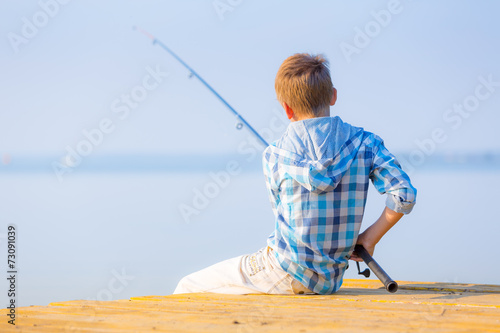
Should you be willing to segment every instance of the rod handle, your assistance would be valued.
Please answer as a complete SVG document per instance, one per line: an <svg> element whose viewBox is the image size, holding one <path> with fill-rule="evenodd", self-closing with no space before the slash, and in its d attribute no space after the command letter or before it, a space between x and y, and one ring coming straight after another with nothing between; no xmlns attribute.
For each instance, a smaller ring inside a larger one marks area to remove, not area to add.
<svg viewBox="0 0 500 333"><path fill-rule="evenodd" d="M359 257L361 257L365 263L373 272L379 279L384 285L386 290L391 293L395 293L398 289L398 285L382 268L373 258L366 250L362 245L358 244L355 246L355 250Z"/></svg>

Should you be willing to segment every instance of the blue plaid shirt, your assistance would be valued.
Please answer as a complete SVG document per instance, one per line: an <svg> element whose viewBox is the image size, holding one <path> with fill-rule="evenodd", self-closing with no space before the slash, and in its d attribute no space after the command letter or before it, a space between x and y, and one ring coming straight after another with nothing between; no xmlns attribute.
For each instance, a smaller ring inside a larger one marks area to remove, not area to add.
<svg viewBox="0 0 500 333"><path fill-rule="evenodd" d="M320 294L330 294L336 292L341 286L344 272L356 242L362 221L370 179L380 194L387 194L386 206L397 212L409 213L415 202L416 190L411 184L409 178L378 136L343 122L339 117L320 117L291 123L282 137L265 149L263 156L263 163L266 182L275 216L275 229L268 240L268 244L274 251L277 259L283 269L309 289Z"/></svg>

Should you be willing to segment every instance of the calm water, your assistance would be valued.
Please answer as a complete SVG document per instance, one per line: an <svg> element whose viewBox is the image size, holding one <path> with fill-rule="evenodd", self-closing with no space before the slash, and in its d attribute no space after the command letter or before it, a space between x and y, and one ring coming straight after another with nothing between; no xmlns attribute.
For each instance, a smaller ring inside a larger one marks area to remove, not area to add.
<svg viewBox="0 0 500 333"><path fill-rule="evenodd" d="M257 165L230 177L229 181L221 178L218 185L209 174L210 170L222 170L215 167L205 170L153 172L73 172L61 184L51 172L24 172L0 173L0 213L1 269L6 272L6 250L5 239L8 223L14 223L18 228L18 306L44 305L50 302L77 299L121 299L133 296L170 294L182 276L223 259L254 251L263 246L273 227L273 218L262 175ZM500 174L498 169L449 168L429 168L412 173L413 182L419 192L415 210L389 232L376 249L375 258L397 280L408 280L500 284L500 267L496 264L499 251L496 243L500 230L499 218L496 212ZM372 191L369 196L364 223L364 228L377 218L384 206L384 197ZM209 184L209 194L213 197L204 201L197 197L199 210L187 223L179 211L180 205L193 205L196 189L201 191ZM3 303L7 302L7 285L4 279L0 286ZM354 265L347 273L347 278L357 278Z"/></svg>

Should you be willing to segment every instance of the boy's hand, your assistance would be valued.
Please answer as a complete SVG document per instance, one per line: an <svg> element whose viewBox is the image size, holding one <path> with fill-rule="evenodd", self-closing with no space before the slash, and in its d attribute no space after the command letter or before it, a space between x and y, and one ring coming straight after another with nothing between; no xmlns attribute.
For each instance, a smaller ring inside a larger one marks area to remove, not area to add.
<svg viewBox="0 0 500 333"><path fill-rule="evenodd" d="M365 233L361 233L358 237L356 244L359 244L363 246L371 256L373 256L375 245L367 240L365 236ZM359 257L355 250L352 254L350 260L361 262L363 262L363 258Z"/></svg>
<svg viewBox="0 0 500 333"><path fill-rule="evenodd" d="M358 237L356 244L360 244L366 249L369 254L373 256L375 246L390 228L391 228L400 220L403 215L402 213L397 213L387 207L386 207L383 212L379 219L362 233ZM349 259L356 261L362 262L363 261L354 251Z"/></svg>

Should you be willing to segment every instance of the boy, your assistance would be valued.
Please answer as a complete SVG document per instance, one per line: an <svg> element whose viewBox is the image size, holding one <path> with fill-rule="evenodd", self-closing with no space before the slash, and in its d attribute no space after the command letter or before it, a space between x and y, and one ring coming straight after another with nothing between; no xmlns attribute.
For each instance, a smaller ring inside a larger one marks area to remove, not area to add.
<svg viewBox="0 0 500 333"><path fill-rule="evenodd" d="M330 117L330 107L336 103L337 90L333 87L327 63L323 57L306 54L295 54L284 61L278 71L275 82L277 97L291 123L281 138L265 149L263 156L264 173L275 217L275 230L268 239L267 246L256 253L227 260L187 276L180 281L174 293L207 292L238 294L257 293L280 294L299 294L306 293L331 294L339 289L349 259L362 261L353 251L355 244L362 244L371 255L382 236L405 214L409 213L415 204L416 190L405 173L378 136L343 122L339 117ZM387 194L386 206L380 218L363 233L359 234L370 179L379 192Z"/></svg>

